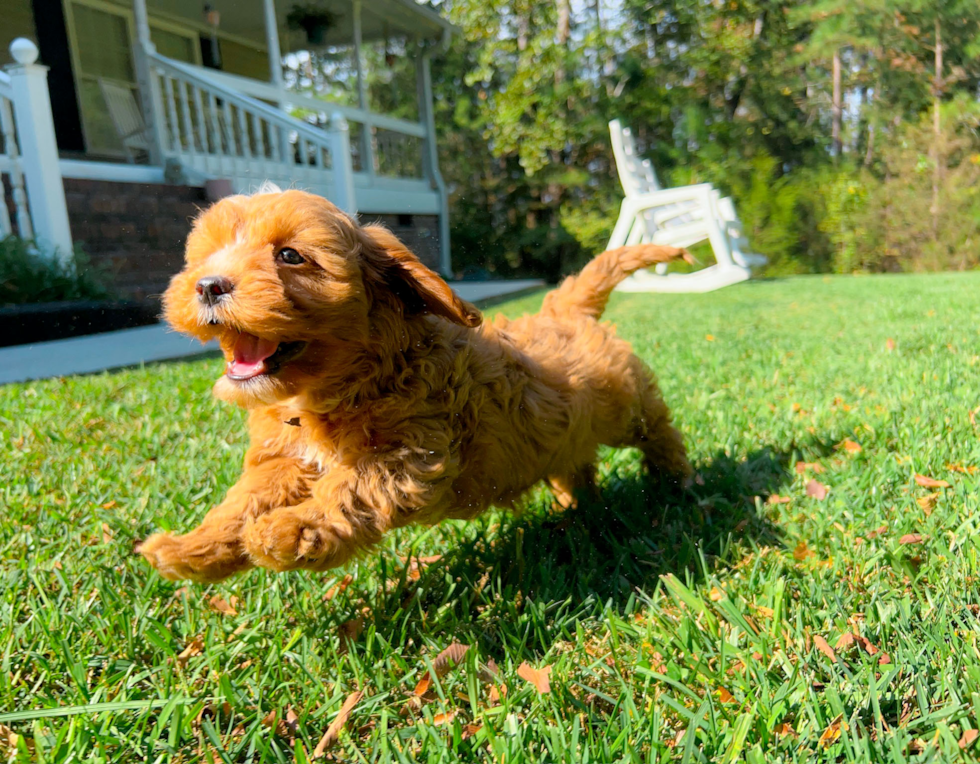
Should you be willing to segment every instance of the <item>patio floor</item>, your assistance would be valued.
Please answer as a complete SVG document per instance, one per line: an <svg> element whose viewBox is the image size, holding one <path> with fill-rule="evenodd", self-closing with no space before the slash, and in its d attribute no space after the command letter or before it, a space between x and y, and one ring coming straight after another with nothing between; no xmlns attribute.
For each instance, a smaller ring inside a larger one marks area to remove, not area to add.
<svg viewBox="0 0 980 764"><path fill-rule="evenodd" d="M167 326L159 324L150 326L35 344L0 348L0 384L96 372L146 363L191 357L218 350L216 344L201 345L195 341L174 332ZM515 280L488 282L459 282L451 285L462 298L478 304L515 296L545 285L541 280Z"/></svg>

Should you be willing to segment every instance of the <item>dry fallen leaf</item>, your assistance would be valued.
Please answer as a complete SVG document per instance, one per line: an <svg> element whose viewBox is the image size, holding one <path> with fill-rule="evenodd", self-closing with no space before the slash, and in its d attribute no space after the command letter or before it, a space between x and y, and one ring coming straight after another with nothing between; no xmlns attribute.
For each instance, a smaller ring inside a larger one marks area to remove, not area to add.
<svg viewBox="0 0 980 764"><path fill-rule="evenodd" d="M710 342L715 340L714 336L710 334L706 334L705 336L705 340Z"/></svg>
<svg viewBox="0 0 980 764"><path fill-rule="evenodd" d="M819 635L814 635L813 640L814 646L821 652L830 659L832 663L837 663L837 658L835 652L823 637Z"/></svg>
<svg viewBox="0 0 980 764"><path fill-rule="evenodd" d="M917 499L917 503L927 516L928 517L935 506L938 498L941 495L939 491L935 491Z"/></svg>
<svg viewBox="0 0 980 764"><path fill-rule="evenodd" d="M905 545L913 545L922 543L928 536L916 533L911 534L905 534L899 539L899 543Z"/></svg>
<svg viewBox="0 0 980 764"><path fill-rule="evenodd" d="M784 722L784 723L777 725L774 730L775 734L780 737L787 737L785 736L797 737L797 733L791 724Z"/></svg>
<svg viewBox="0 0 980 764"><path fill-rule="evenodd" d="M957 464L947 464L947 469L954 472L958 472L963 474L972 475L976 474L979 468L976 466L964 466Z"/></svg>
<svg viewBox="0 0 980 764"><path fill-rule="evenodd" d="M517 671L518 676L524 679L530 683L537 689L539 693L546 694L550 692L550 681L549 677L551 670L551 666L546 666L541 669L536 669L525 662L520 665Z"/></svg>
<svg viewBox="0 0 980 764"><path fill-rule="evenodd" d="M288 707L285 719L283 723L288 733L287 733L289 737L295 737L299 731L299 722L298 717L290 705L290 707Z"/></svg>
<svg viewBox="0 0 980 764"><path fill-rule="evenodd" d="M825 499L828 493L828 488L818 481L812 478L806 485L806 495L821 501Z"/></svg>
<svg viewBox="0 0 980 764"><path fill-rule="evenodd" d="M23 744L32 755L35 750L35 742L33 736L29 737L18 734L4 724L0 723L0 754L9 753L8 761L12 762L18 760L17 755L20 745Z"/></svg>
<svg viewBox="0 0 980 764"><path fill-rule="evenodd" d="M336 585L330 588L326 593L323 598L324 601L329 601L342 592L353 582L353 575L348 574Z"/></svg>
<svg viewBox="0 0 980 764"><path fill-rule="evenodd" d="M452 711L438 714L433 717L433 724L436 726L444 725L452 721L458 714L460 710L456 709Z"/></svg>
<svg viewBox="0 0 980 764"><path fill-rule="evenodd" d="M792 501L791 497L787 496L781 496L778 494L773 494L768 497L767 502L768 504L773 505L790 503Z"/></svg>
<svg viewBox="0 0 980 764"><path fill-rule="evenodd" d="M437 677L443 677L451 667L460 663L469 649L469 646L458 643L453 643L439 653L433 663L433 669ZM427 670L415 687L414 693L417 697L423 695L430 689L432 678Z"/></svg>
<svg viewBox="0 0 980 764"><path fill-rule="evenodd" d="M973 729L964 730L964 731L959 741L959 749L965 749L973 744L980 736L980 731Z"/></svg>
<svg viewBox="0 0 980 764"><path fill-rule="evenodd" d="M466 724L463 728L461 738L464 740L476 734L481 730L483 725L479 721L474 723Z"/></svg>
<svg viewBox="0 0 980 764"><path fill-rule="evenodd" d="M338 632L340 643L339 653L343 654L347 652L351 643L355 642L363 631L364 625L364 619L359 617L346 621L338 626Z"/></svg>
<svg viewBox="0 0 980 764"><path fill-rule="evenodd" d="M875 656L880 650L866 638L858 633L846 632L840 638L835 645L835 649L839 651L844 650L859 648L863 649L869 656Z"/></svg>
<svg viewBox="0 0 980 764"><path fill-rule="evenodd" d="M814 554L808 547L805 540L800 540L793 552L794 559L801 562Z"/></svg>
<svg viewBox="0 0 980 764"><path fill-rule="evenodd" d="M840 448L850 453L858 453L863 450L861 445L854 441L849 439L845 439L840 445Z"/></svg>
<svg viewBox="0 0 980 764"><path fill-rule="evenodd" d="M843 713L834 719L820 737L819 741L820 745L826 748L830 746L840 738L843 719Z"/></svg>
<svg viewBox="0 0 980 764"><path fill-rule="evenodd" d="M759 616L767 618L771 618L774 614L774 610L766 606L755 606L755 610Z"/></svg>
<svg viewBox="0 0 980 764"><path fill-rule="evenodd" d="M888 528L888 524L885 524L866 534L866 539L871 540L887 532Z"/></svg>
<svg viewBox="0 0 980 764"><path fill-rule="evenodd" d="M199 655L203 652L204 643L202 637L198 636L193 639L177 657L178 662L182 664L187 662L191 657Z"/></svg>
<svg viewBox="0 0 980 764"><path fill-rule="evenodd" d="M736 702L734 697L725 687L721 687L719 690L719 700L721 703L725 703Z"/></svg>
<svg viewBox="0 0 980 764"><path fill-rule="evenodd" d="M232 596L227 600L216 594L210 598L208 602L208 607L213 611L227 615L233 616L237 615L236 607L239 601L236 596Z"/></svg>
<svg viewBox="0 0 980 764"><path fill-rule="evenodd" d="M495 681L499 676L499 668L492 658L487 661L487 663L479 668L479 676L482 681L491 682Z"/></svg>
<svg viewBox="0 0 980 764"><path fill-rule="evenodd" d="M886 653L882 653L878 661L879 665L887 665L891 663L890 656Z"/></svg>
<svg viewBox="0 0 980 764"><path fill-rule="evenodd" d="M500 684L502 685L492 685L488 697L488 702L491 707L499 705L501 698L506 696L507 692L506 685Z"/></svg>
<svg viewBox="0 0 980 764"><path fill-rule="evenodd" d="M445 675L450 668L461 663L470 646L458 643L453 643L443 650L439 654L433 662L433 668L439 678Z"/></svg>
<svg viewBox="0 0 980 764"><path fill-rule="evenodd" d="M114 500L102 504L102 508L108 510L116 507L118 503Z"/></svg>
<svg viewBox="0 0 980 764"><path fill-rule="evenodd" d="M713 601L718 602L725 598L725 594L717 587L712 587L709 593L709 598Z"/></svg>
<svg viewBox="0 0 980 764"><path fill-rule="evenodd" d="M915 482L921 487L930 488L949 488L951 484L944 480L939 480L928 476L917 474L914 477Z"/></svg>
<svg viewBox="0 0 980 764"><path fill-rule="evenodd" d="M824 473L825 469L820 463L803 462L801 461L796 463L795 469L798 474L803 474L808 470L812 470L816 474Z"/></svg>
<svg viewBox="0 0 980 764"><path fill-rule="evenodd" d="M895 341L891 338L886 339L886 348L888 351L892 351L895 349L896 345Z"/></svg>
<svg viewBox="0 0 980 764"><path fill-rule="evenodd" d="M343 728L350 716L354 708L363 696L363 692L357 691L348 696L337 715L320 740L313 752L313 757L318 758L324 754L326 750L336 742Z"/></svg>
<svg viewBox="0 0 980 764"><path fill-rule="evenodd" d="M103 543L108 544L112 542L114 538L114 534L112 530L109 525L103 522L101 525L102 533L102 537Z"/></svg>

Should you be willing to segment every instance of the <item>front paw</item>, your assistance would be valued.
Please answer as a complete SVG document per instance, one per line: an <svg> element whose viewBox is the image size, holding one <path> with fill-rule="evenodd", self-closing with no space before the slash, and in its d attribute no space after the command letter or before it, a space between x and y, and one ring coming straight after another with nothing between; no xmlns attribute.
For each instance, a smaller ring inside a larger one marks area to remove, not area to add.
<svg viewBox="0 0 980 764"><path fill-rule="evenodd" d="M242 536L245 549L254 564L277 571L311 568L322 569L341 564L342 560L337 561L343 543L330 525L313 523L289 510L257 517L246 524Z"/></svg>
<svg viewBox="0 0 980 764"><path fill-rule="evenodd" d="M162 533L152 535L137 545L134 551L142 556L165 578L172 581L187 580L204 583L222 580L247 566L247 559L240 553L227 549L224 545L202 543L201 539Z"/></svg>

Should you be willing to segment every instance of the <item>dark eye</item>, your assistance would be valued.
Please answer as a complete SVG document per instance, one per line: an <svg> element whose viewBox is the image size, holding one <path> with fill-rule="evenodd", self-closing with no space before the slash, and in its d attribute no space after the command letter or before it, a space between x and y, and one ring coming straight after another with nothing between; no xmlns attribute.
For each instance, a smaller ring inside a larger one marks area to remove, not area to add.
<svg viewBox="0 0 980 764"><path fill-rule="evenodd" d="M294 265L300 265L306 262L305 258L298 253L295 249L289 248L283 248L277 252L277 259L285 264Z"/></svg>

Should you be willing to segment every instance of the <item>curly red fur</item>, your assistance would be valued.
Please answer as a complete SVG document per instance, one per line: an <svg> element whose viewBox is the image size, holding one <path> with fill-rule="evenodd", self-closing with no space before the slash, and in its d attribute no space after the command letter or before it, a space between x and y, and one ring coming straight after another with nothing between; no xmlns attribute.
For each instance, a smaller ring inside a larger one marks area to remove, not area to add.
<svg viewBox="0 0 980 764"><path fill-rule="evenodd" d="M278 368L241 382L223 375L214 386L216 396L249 407L250 446L240 480L194 531L178 536L158 533L142 543L139 550L165 577L217 580L254 565L278 570L337 567L378 542L388 530L414 523L432 524L446 518L473 518L491 505L510 506L541 479L550 479L560 503L573 504L575 488L590 483L598 445L639 447L651 468L681 476L689 472L684 446L650 372L610 326L598 322L612 288L631 271L686 254L677 248L646 245L605 252L547 296L540 314L511 321L498 316L491 326L388 231L378 226L361 226L321 197L290 191L224 199L199 216L187 241L186 268L174 278L164 298L166 319L177 329L203 340L218 339L230 365L243 332L269 343L303 343L301 353ZM234 288L214 305L205 305L196 289L202 277L225 277ZM284 264L277 254L287 247L303 256L302 264Z"/></svg>

